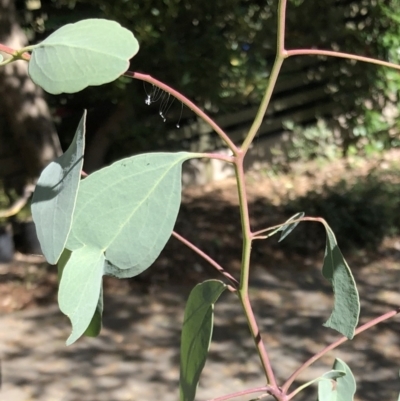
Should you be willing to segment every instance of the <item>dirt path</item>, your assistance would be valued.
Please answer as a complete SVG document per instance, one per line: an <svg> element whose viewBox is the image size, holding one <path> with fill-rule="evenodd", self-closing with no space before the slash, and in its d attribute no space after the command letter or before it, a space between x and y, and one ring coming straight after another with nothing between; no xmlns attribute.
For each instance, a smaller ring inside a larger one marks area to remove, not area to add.
<svg viewBox="0 0 400 401"><path fill-rule="evenodd" d="M68 323L54 305L7 315L0 318L0 351L2 362L3 382L0 399L7 401L68 401L177 400L179 329L182 320L183 304L190 288L176 286L145 295L113 295L106 300L105 327L100 337L93 339L86 338L67 348L64 343L70 329ZM253 273L251 296L278 377L282 380L302 362L337 336L332 330L321 327L328 316L332 300L327 286L320 274L320 265L314 265L300 275L296 266L269 272L258 266ZM216 306L215 332L208 362L198 392L197 400L207 399L254 386L262 386L265 382L259 371L259 363L248 335L248 330L234 295L228 293ZM396 400L400 389L398 374L400 363L400 341L397 318L359 337L308 370L302 379L309 380L329 369L335 355L341 357L350 365L357 379L359 400ZM392 263L383 266L378 261L356 269L355 274L363 301L363 315L375 315L392 309L399 305L398 286L400 275L398 264L400 252L392 254Z"/></svg>
<svg viewBox="0 0 400 401"><path fill-rule="evenodd" d="M179 373L179 339L185 299L195 282L209 278L215 273L206 263L175 240L171 240L151 270L133 283L109 281L106 293L104 328L100 336L94 339L85 338L67 349L65 342L70 330L69 322L55 306L56 274L35 263L16 262L11 266L0 266L0 351L2 374L1 401L174 401L179 399L177 388ZM329 316L333 302L329 286L321 276L322 255L314 250L289 258L281 248L257 241L253 248L251 290L251 299L278 378L280 383L306 359L339 336L321 325ZM199 387L197 400L206 400L228 393L265 384L244 317L234 295L225 293L216 306L215 330L208 360ZM395 318L361 335L314 365L300 378L302 382L310 380L330 369L335 356L343 359L352 369L358 384L357 401L397 400L400 389L400 349L399 318ZM240 221L236 204L236 190L229 181L213 186L186 191L176 230L191 240L237 275L241 248ZM362 303L362 321L400 306L400 237L385 241L381 247L352 253L349 261L358 284ZM291 199L322 183L320 177L310 173L287 180L260 179L260 173L249 177L249 196L253 225L262 227L282 219L277 206L282 198ZM348 173L343 163L325 168L324 177L333 182ZM294 399L302 401L316 398L314 388L312 394L306 393ZM296 230L305 242L309 241L308 233L299 226ZM362 164L360 175L368 173ZM250 400L250 396L235 400Z"/></svg>

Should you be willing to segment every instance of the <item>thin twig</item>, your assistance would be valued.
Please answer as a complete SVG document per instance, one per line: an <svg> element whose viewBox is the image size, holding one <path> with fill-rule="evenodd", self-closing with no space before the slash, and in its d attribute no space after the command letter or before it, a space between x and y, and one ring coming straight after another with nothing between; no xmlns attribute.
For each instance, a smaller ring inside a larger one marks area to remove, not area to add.
<svg viewBox="0 0 400 401"><path fill-rule="evenodd" d="M291 50L286 50L286 56L289 57L299 55L308 55L325 56L341 58L360 61L373 64L400 70L400 65L389 62L379 60L367 57L346 53L326 50L312 49L295 49Z"/></svg>
<svg viewBox="0 0 400 401"><path fill-rule="evenodd" d="M13 216L20 212L22 208L26 205L33 192L34 192L35 186L34 184L30 184L26 185L23 191L23 195L19 198L8 208L4 210L0 210L0 218L4 218Z"/></svg>
<svg viewBox="0 0 400 401"><path fill-rule="evenodd" d="M234 398L242 396L249 394L261 392L268 392L270 396L269 390L270 391L274 391L273 390L270 386L266 386L262 387L258 387L240 391L219 397L207 400L208 401L223 401Z"/></svg>
<svg viewBox="0 0 400 401"><path fill-rule="evenodd" d="M147 82L157 87L170 94L176 98L184 104L207 123L217 133L235 155L237 154L238 150L237 146L233 142L220 126L196 105L180 93L167 85L148 75L130 71L126 71L124 75L125 76Z"/></svg>
<svg viewBox="0 0 400 401"><path fill-rule="evenodd" d="M208 262L218 271L230 281L233 285L236 290L239 285L239 282L220 265L213 259L191 242L174 231L173 230L172 235L173 236L180 241L199 255Z"/></svg>
<svg viewBox="0 0 400 401"><path fill-rule="evenodd" d="M348 340L348 337L343 336L336 341L326 347L313 356L297 369L289 378L282 387L283 392L287 392L290 386L297 377L307 368L312 364L319 359L328 352L336 348ZM362 325L355 330L354 335L355 336L376 325L396 315L400 312L400 308L388 312ZM288 395L288 400L296 393L296 389L295 391Z"/></svg>

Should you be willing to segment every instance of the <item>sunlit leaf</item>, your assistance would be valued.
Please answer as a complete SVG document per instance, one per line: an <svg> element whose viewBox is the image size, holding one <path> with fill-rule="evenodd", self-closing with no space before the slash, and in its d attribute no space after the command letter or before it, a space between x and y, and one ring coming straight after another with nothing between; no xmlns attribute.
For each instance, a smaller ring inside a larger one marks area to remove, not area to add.
<svg viewBox="0 0 400 401"><path fill-rule="evenodd" d="M85 336L94 337L98 336L100 333L102 326L103 303L103 289L101 286L99 298L96 308L95 312L87 328L84 333Z"/></svg>
<svg viewBox="0 0 400 401"><path fill-rule="evenodd" d="M104 259L104 254L95 247L85 246L72 253L63 270L59 290L59 294L58 298L61 311L68 316L71 321L73 329L71 334L67 341L67 345L71 344L84 334L93 318L99 301L103 271Z"/></svg>
<svg viewBox="0 0 400 401"><path fill-rule="evenodd" d="M324 262L322 272L325 278L329 280L332 284L334 295L334 307L331 315L324 326L329 327L336 330L351 340L354 335L354 331L358 323L360 311L360 307L359 296L353 276L337 244L336 239L334 234L328 225L324 223L326 230L327 236Z"/></svg>
<svg viewBox="0 0 400 401"><path fill-rule="evenodd" d="M189 153L159 153L145 154L122 160L89 176L82 182L79 190L71 233L67 243L67 248L73 251L85 245L105 252L106 259L113 265L121 269L136 269L136 275L148 268L154 261L164 247L172 232L180 206L181 198L181 166L184 161L194 156Z"/></svg>
<svg viewBox="0 0 400 401"><path fill-rule="evenodd" d="M91 85L100 85L113 81L125 72L129 66L129 60L138 52L139 46L137 40L131 32L120 26L117 22L101 19L88 19L72 24L67 24L56 31L39 44L32 46L33 50L29 64L29 73L33 81L48 92L53 94L77 92Z"/></svg>
<svg viewBox="0 0 400 401"><path fill-rule="evenodd" d="M135 276L149 267L160 253L171 235L181 202L181 170L183 161L199 155L182 152L180 153L157 153L141 155L122 160L93 174L82 180L77 198L72 227L66 246L72 253L65 267L60 286L59 299L60 309L72 320L73 332L66 344L71 344L85 332L92 320L93 325L89 328L90 332L97 332L94 327L100 328L102 314L95 315L96 306L99 300L102 274L106 274L122 278Z"/></svg>
<svg viewBox="0 0 400 401"><path fill-rule="evenodd" d="M181 339L180 360L180 401L194 401L199 378L205 364L212 335L213 325L213 308L221 293L225 290L226 286L223 282L215 280L210 280L197 285L192 291L189 297L185 310Z"/></svg>
<svg viewBox="0 0 400 401"><path fill-rule="evenodd" d="M280 242L288 236L296 227L299 223L300 222L295 222L297 223L287 224L286 224L278 229L278 231L281 231L281 236L279 240L279 242ZM304 217L305 213L303 212L299 212L286 221L286 223L290 223L288 222L299 219L303 217Z"/></svg>
<svg viewBox="0 0 400 401"><path fill-rule="evenodd" d="M40 175L32 200L31 210L33 219L35 223L38 237L44 255L50 264L56 264L65 246L69 232L71 228L72 220L80 179L83 161L83 157L85 138L85 131L86 111L85 111L77 129L75 136L68 150L61 156L47 166Z"/></svg>
<svg viewBox="0 0 400 401"><path fill-rule="evenodd" d="M340 377L334 378L330 378L331 380L321 380L318 385L318 401L353 401L356 389L356 385L354 377L350 369L346 363L339 359L336 359L332 369L342 371L346 374Z"/></svg>

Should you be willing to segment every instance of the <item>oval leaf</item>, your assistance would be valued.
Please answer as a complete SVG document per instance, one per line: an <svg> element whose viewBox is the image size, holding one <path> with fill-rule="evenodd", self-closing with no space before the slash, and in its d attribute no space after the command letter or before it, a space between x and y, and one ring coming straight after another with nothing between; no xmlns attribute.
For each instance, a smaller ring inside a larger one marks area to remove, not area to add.
<svg viewBox="0 0 400 401"><path fill-rule="evenodd" d="M66 343L70 345L85 333L95 314L96 308L99 302L104 261L105 259L103 253L96 248L85 246L73 252L72 253L63 270L59 290L58 300L61 311L68 316L71 321L73 328L72 332Z"/></svg>
<svg viewBox="0 0 400 401"><path fill-rule="evenodd" d="M85 245L105 253L106 259L120 269L134 269L136 275L148 268L158 256L171 235L179 210L181 198L181 168L183 161L195 156L189 153L157 153L141 155L122 160L91 175L81 182L71 232L67 242L67 248L73 251Z"/></svg>
<svg viewBox="0 0 400 401"><path fill-rule="evenodd" d="M332 283L334 294L334 307L331 315L324 326L329 327L336 330L351 340L354 336L354 331L358 323L360 311L360 304L359 297L354 278L349 267L342 254L337 244L335 235L325 221L324 223L327 235L326 245L322 275Z"/></svg>
<svg viewBox="0 0 400 401"><path fill-rule="evenodd" d="M181 337L180 360L180 401L193 401L195 397L197 387L200 376L205 364L212 335L213 325L213 312L214 304L227 286L222 282L217 280L209 280L195 286L190 295L186 305Z"/></svg>
<svg viewBox="0 0 400 401"><path fill-rule="evenodd" d="M329 378L333 380L321 380L318 385L318 401L353 401L356 389L356 383L353 375L350 369L347 364L343 361L337 358L334 363L333 368L335 370L341 371L345 373L344 375L336 378ZM330 377L326 377L327 379Z"/></svg>
<svg viewBox="0 0 400 401"><path fill-rule="evenodd" d="M88 19L72 24L67 24L56 31L39 44L31 47L33 51L29 63L29 74L34 82L50 93L55 94L77 92L91 85L99 85L113 81L126 71L129 66L129 61L138 51L139 45L133 34L116 22L102 19Z"/></svg>
<svg viewBox="0 0 400 401"><path fill-rule="evenodd" d="M35 223L38 237L43 253L47 260L51 264L56 264L65 246L71 227L82 167L85 139L85 132L86 110L79 124L73 140L69 148L65 153L47 166L41 174L37 183L33 196L31 206L32 216Z"/></svg>

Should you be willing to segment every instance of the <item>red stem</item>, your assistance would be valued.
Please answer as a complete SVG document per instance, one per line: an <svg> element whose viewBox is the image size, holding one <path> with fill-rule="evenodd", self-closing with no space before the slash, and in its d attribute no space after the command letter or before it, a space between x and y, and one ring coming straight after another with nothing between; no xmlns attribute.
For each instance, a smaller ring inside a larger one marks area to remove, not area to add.
<svg viewBox="0 0 400 401"><path fill-rule="evenodd" d="M234 144L228 136L219 125L197 106L192 102L180 93L167 85L148 75L130 71L126 71L124 75L125 76L147 82L159 88L175 97L201 118L214 129L214 130L221 138L236 156L238 150L237 146Z"/></svg>
<svg viewBox="0 0 400 401"><path fill-rule="evenodd" d="M396 69L400 71L400 65L367 57L361 56L340 52L326 50L310 49L296 49L292 50L287 50L285 51L287 57L299 55L310 55L325 56L341 58L360 61L378 65Z"/></svg>
<svg viewBox="0 0 400 401"><path fill-rule="evenodd" d="M258 387L240 391L219 397L207 400L210 401L223 401L234 398L254 393L263 392L271 394L271 396L274 391L273 387L268 386L263 386L265 387Z"/></svg>
<svg viewBox="0 0 400 401"><path fill-rule="evenodd" d="M289 378L282 387L282 392L287 392L290 386L293 382L303 371L320 358L328 352L336 348L348 340L348 338L343 336L336 341L326 347L320 351L308 360L295 371ZM354 336L355 336L376 325L394 316L400 312L400 308L395 310L388 312L362 325L355 330ZM288 400L290 400L295 391L288 395Z"/></svg>
<svg viewBox="0 0 400 401"><path fill-rule="evenodd" d="M233 285L236 290L239 285L239 282L214 260L195 245L174 231L173 230L172 235L173 236L180 241L199 255L213 266L218 271L230 281Z"/></svg>

